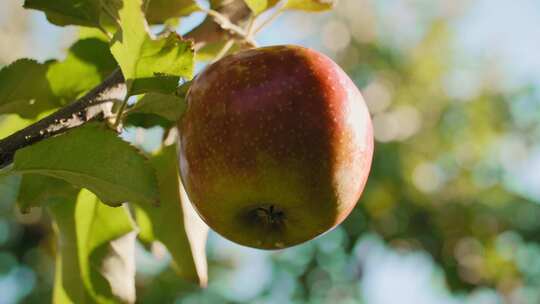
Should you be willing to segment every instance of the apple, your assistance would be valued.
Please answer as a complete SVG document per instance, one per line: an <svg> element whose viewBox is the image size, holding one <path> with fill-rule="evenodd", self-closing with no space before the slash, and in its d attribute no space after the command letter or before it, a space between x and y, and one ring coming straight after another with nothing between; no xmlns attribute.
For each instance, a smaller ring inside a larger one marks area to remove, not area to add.
<svg viewBox="0 0 540 304"><path fill-rule="evenodd" d="M246 246L264 249L279 249L305 242L333 228L345 219L357 203L367 180L373 153L373 136L371 120L366 105L357 87L340 67L325 55L304 47L285 45L246 50L226 57L207 67L193 82L187 96L187 107L184 118L179 122L180 137L179 162L182 179L191 202L204 221L214 230L229 240Z"/></svg>

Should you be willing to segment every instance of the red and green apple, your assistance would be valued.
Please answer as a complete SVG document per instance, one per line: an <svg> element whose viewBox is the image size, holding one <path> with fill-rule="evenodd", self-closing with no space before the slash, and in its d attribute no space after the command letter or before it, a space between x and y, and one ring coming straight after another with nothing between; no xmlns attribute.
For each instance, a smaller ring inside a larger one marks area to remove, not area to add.
<svg viewBox="0 0 540 304"><path fill-rule="evenodd" d="M208 66L193 82L187 96L188 105L184 118L179 122L180 136L179 159L182 179L192 204L206 223L225 238L246 246L265 249L279 249L295 245L314 238L341 223L354 208L365 186L371 164L373 149L373 134L371 120L365 103L358 88L340 67L325 55L307 48L287 45L253 49L230 55Z"/></svg>

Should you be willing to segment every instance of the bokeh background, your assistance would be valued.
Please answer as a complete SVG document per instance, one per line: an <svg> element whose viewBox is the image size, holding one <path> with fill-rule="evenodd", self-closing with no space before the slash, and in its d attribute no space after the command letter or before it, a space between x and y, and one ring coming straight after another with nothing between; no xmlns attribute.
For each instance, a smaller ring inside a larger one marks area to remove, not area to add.
<svg viewBox="0 0 540 304"><path fill-rule="evenodd" d="M268 252L246 248L230 243L211 232L207 250L210 274L209 288L200 289L178 279L168 266L170 258L162 247L149 251L139 245L137 252L139 299L140 303L276 303L457 304L540 303L540 2L536 0L341 0L335 11L318 14L287 12L256 38L261 45L292 43L312 47L332 56L361 88L373 118L376 146L372 173L360 203L343 225L311 242L284 251ZM51 228L46 214L39 208L23 216L13 204L9 186L0 190L0 303L42 303L51 298L54 264ZM42 13L23 10L19 0L2 0L0 4L0 67L24 56L42 61L53 58L61 59L77 35L74 29L56 27L48 23ZM150 150L163 130L129 129L124 136ZM179 31L185 32L202 20L203 14L196 13L182 22ZM0 116L0 134L6 135L16 126L2 125Z"/></svg>

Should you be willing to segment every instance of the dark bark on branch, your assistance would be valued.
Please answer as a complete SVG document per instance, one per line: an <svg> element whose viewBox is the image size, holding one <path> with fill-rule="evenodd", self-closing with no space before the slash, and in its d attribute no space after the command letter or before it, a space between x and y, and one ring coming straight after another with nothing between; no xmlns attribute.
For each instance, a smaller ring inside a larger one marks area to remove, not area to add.
<svg viewBox="0 0 540 304"><path fill-rule="evenodd" d="M111 110L114 100L124 100L126 92L126 87L123 76L118 67L111 75L81 98L37 122L5 138L0 141L0 169L6 167L12 162L16 151L30 145L52 136L63 133L68 130L82 125L89 121L96 120L101 120L112 116ZM220 20L210 16L183 38L194 40L196 50L209 43L220 41L230 34ZM211 2L216 5L212 8L228 18L234 24L242 23L249 17L250 12L243 0L220 0Z"/></svg>
<svg viewBox="0 0 540 304"><path fill-rule="evenodd" d="M64 132L92 120L101 119L111 116L111 111L112 101L117 100L122 100L126 93L126 88L123 76L118 68L112 74L99 85L75 102L70 104L33 124L1 140L0 141L0 168L3 168L12 162L14 155L17 150L47 138Z"/></svg>

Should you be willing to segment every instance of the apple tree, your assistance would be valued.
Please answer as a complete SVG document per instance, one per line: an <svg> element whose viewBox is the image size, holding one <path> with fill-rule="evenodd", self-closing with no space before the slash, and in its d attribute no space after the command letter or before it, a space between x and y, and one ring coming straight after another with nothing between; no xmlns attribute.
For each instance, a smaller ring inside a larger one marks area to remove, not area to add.
<svg viewBox="0 0 540 304"><path fill-rule="evenodd" d="M334 0L211 0L209 9L193 0L169 1L165 0L63 1L26 0L23 7L42 11L53 25L78 27L80 39L71 46L65 59L40 62L25 58L17 60L0 70L0 114L8 114L13 131L0 141L0 185L24 213L40 206L50 214L56 238L53 303L111 303L136 301L134 252L137 237L144 244L160 241L171 254L176 274L183 279L203 285L207 283L205 244L208 228L196 213L221 234L241 244L268 249L288 247L313 238L343 221L355 205L364 187L371 162L373 141L370 117L358 89L339 66L322 54L300 47L257 48L256 34L285 10L314 12L332 9ZM146 129L159 125L164 131L159 149L150 152L139 149L123 138L123 130L131 125ZM186 16L199 11L207 13L206 19L187 34L179 35L173 28ZM213 61L213 66L194 79L195 63ZM177 155L176 141L179 136L182 144Z"/></svg>

